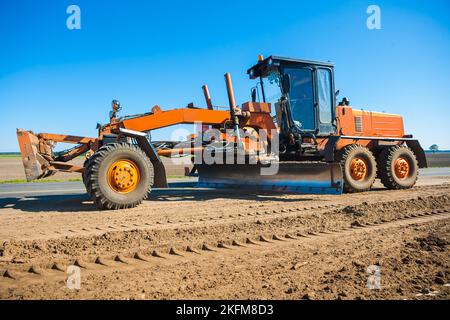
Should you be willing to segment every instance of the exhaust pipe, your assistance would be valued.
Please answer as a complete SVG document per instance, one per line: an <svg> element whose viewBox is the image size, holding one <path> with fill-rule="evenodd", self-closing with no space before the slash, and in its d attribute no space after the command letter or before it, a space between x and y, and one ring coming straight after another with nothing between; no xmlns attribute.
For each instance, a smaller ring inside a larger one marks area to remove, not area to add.
<svg viewBox="0 0 450 320"><path fill-rule="evenodd" d="M206 84L202 86L203 91L206 103L209 110L213 110L213 106L210 95L208 88L208 87Z"/></svg>
<svg viewBox="0 0 450 320"><path fill-rule="evenodd" d="M235 101L234 93L232 85L231 76L229 72L224 75L225 77L226 84L228 96L230 109L230 114L233 124L236 137L236 143L238 147L238 148L242 149L242 143L239 130L239 120L235 113L236 104Z"/></svg>

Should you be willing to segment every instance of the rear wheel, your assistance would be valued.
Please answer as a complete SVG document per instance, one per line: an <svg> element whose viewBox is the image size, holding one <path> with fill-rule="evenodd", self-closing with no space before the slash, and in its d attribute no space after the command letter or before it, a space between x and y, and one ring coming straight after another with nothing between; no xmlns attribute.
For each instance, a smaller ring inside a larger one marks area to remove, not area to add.
<svg viewBox="0 0 450 320"><path fill-rule="evenodd" d="M87 169L89 162L89 158L85 160L83 164L84 170L82 174L82 180L85 186L87 187L86 181Z"/></svg>
<svg viewBox="0 0 450 320"><path fill-rule="evenodd" d="M338 155L338 160L340 161L344 180L344 192L361 192L370 190L376 178L377 167L375 159L371 151L364 147L356 144L354 145L350 145L344 148Z"/></svg>
<svg viewBox="0 0 450 320"><path fill-rule="evenodd" d="M98 206L103 209L112 209L131 208L136 206L147 198L153 183L154 173L152 164L146 154L137 146L122 142L108 144L102 147L89 159L85 172L85 181L87 192Z"/></svg>
<svg viewBox="0 0 450 320"><path fill-rule="evenodd" d="M413 152L407 146L393 146L383 150L380 155L378 161L379 173L379 177L384 186L389 189L405 189L413 187L417 180L418 176L418 162Z"/></svg>

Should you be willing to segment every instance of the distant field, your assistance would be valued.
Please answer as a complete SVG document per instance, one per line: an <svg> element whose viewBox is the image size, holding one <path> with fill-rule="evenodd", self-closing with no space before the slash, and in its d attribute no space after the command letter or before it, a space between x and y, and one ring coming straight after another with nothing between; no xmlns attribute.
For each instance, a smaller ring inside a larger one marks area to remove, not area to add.
<svg viewBox="0 0 450 320"><path fill-rule="evenodd" d="M19 158L21 157L20 153L0 153L0 159L5 158ZM78 157L76 158L83 158L84 156L82 155Z"/></svg>
<svg viewBox="0 0 450 320"><path fill-rule="evenodd" d="M429 168L430 167L450 167L450 151L442 151L434 152L426 151L426 156Z"/></svg>
<svg viewBox="0 0 450 320"><path fill-rule="evenodd" d="M0 159L3 158L18 158L20 157L20 153L0 153Z"/></svg>
<svg viewBox="0 0 450 320"><path fill-rule="evenodd" d="M71 182L80 181L83 179L79 178L71 178L69 179L43 179L29 182L25 179L18 179L4 180L0 180L0 185L3 184L14 184L33 183L39 183L58 182Z"/></svg>

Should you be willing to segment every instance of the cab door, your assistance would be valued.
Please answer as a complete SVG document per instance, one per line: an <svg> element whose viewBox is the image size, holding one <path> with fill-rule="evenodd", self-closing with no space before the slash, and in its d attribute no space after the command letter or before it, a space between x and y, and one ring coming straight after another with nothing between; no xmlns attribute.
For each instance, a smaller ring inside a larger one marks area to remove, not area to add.
<svg viewBox="0 0 450 320"><path fill-rule="evenodd" d="M289 75L290 86L288 98L289 102L292 120L295 126L302 131L316 131L316 113L314 109L314 92L313 73L313 69L309 67L286 67L283 72Z"/></svg>
<svg viewBox="0 0 450 320"><path fill-rule="evenodd" d="M334 93L333 74L331 68L319 67L315 69L315 106L318 129L318 135L328 135L335 132L335 102Z"/></svg>

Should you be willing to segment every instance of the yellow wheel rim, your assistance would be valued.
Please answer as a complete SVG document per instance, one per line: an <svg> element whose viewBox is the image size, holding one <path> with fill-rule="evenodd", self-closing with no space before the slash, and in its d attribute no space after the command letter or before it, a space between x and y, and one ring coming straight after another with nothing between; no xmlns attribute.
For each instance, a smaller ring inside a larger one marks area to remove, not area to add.
<svg viewBox="0 0 450 320"><path fill-rule="evenodd" d="M394 170L396 177L400 179L404 179L409 176L410 168L408 161L405 158L401 157L400 157L395 161L394 166Z"/></svg>
<svg viewBox="0 0 450 320"><path fill-rule="evenodd" d="M359 180L363 180L367 175L368 168L366 162L361 158L355 158L351 160L350 167L350 174L353 179L359 181Z"/></svg>
<svg viewBox="0 0 450 320"><path fill-rule="evenodd" d="M111 188L115 191L121 193L127 193L131 192L136 189L140 179L140 173L138 167L133 161L124 159L115 161L108 169L108 183Z"/></svg>

